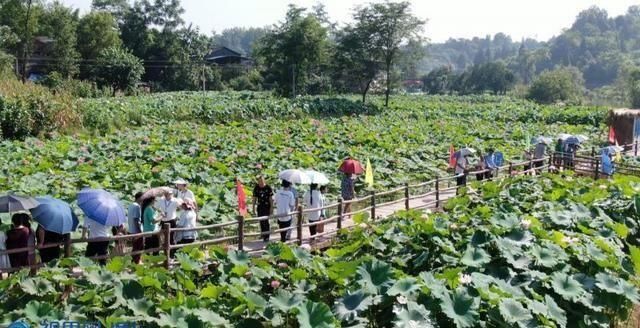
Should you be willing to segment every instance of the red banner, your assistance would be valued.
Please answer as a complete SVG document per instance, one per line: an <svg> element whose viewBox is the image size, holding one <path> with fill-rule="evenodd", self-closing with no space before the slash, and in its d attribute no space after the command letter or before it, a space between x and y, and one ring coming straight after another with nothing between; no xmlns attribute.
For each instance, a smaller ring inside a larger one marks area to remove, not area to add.
<svg viewBox="0 0 640 328"><path fill-rule="evenodd" d="M236 189L238 200L238 206L239 214L245 217L248 213L247 209L246 196L243 185L242 184L239 179L236 179Z"/></svg>
<svg viewBox="0 0 640 328"><path fill-rule="evenodd" d="M455 150L453 145L450 145L449 152L449 167L451 168L455 168L456 165Z"/></svg>
<svg viewBox="0 0 640 328"><path fill-rule="evenodd" d="M616 136L615 131L613 126L611 126L609 130L609 133L608 140L610 144L615 144L616 142Z"/></svg>

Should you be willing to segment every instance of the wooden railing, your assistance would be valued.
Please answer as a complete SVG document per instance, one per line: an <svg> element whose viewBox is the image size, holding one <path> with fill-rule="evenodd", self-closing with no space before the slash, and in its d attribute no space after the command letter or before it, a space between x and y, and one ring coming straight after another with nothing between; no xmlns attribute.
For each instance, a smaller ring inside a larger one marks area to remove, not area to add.
<svg viewBox="0 0 640 328"><path fill-rule="evenodd" d="M171 252L186 247L199 247L211 245L222 245L253 253L259 253L265 250L266 244L262 240L264 234L260 232L259 224L263 220L269 220L270 226L277 226L277 219L289 215L295 219L290 227L279 229L271 229L268 233L271 238L282 232L290 232L293 237L285 243L301 245L308 243L319 249L328 246L334 238L354 225L353 216L364 212L374 221L385 217L377 214L386 211L417 209L440 208L448 196L452 196L458 188L455 180L462 175L455 175L446 177L437 177L432 180L416 184L406 183L402 186L387 191L371 192L366 196L349 201L340 199L335 203L320 208L304 209L301 205L293 212L286 215L249 218L238 216L235 221L199 226L192 228L172 228L165 223L160 231L92 239L83 238L69 239L61 243L0 251L0 255L19 253L35 254L36 250L54 247L63 247L63 257L73 257L73 245L99 241L108 241L112 243L129 243L136 239L156 236L162 241L160 247L126 252L119 254L112 252L106 255L90 257L95 260L103 260L118 256L129 256L162 252L166 257L164 267L171 268ZM468 178L473 178L478 174L491 172L493 176L490 180L496 180L514 176L528 174L562 168L568 169L597 178L601 177L600 156L587 156L581 152L572 156L572 165L565 168L564 154L554 154L541 159L524 161L515 163L510 162L498 168L466 173ZM198 241L188 244L170 244L171 233L197 231L203 234ZM620 173L640 176L640 167L636 166L616 164L616 171ZM305 214L322 210L326 212L326 219L312 222L305 222ZM326 227L324 231L312 236L305 235L304 230L312 226L322 226ZM625 146L625 152L631 151L635 154L637 150L635 143L632 147ZM17 271L24 268L0 269L0 273ZM33 263L27 266L36 271L42 263ZM350 205L350 211L345 211L346 205ZM419 199L419 204L411 203Z"/></svg>

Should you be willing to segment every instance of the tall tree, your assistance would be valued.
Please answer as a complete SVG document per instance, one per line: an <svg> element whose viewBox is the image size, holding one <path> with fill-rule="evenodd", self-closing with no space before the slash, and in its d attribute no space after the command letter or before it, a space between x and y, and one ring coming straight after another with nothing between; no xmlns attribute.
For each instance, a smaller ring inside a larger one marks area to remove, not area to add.
<svg viewBox="0 0 640 328"><path fill-rule="evenodd" d="M42 16L38 33L53 39L53 46L50 56L52 61L49 65L49 71L55 71L61 74L63 77L70 78L76 75L79 70L79 66L78 61L80 57L76 49L77 42L76 31L79 19L79 15L78 11L65 6L61 3L57 1L46 6L45 11Z"/></svg>
<svg viewBox="0 0 640 328"><path fill-rule="evenodd" d="M92 11L81 18L77 30L77 49L83 59L95 59L105 49L113 47L121 47L121 42L117 23L115 19L109 12L97 11Z"/></svg>
<svg viewBox="0 0 640 328"><path fill-rule="evenodd" d="M335 56L335 67L339 81L343 82L342 88L347 91L352 91L352 85L357 86L357 90L362 96L362 102L366 103L366 96L373 82L383 66L383 64L376 54L374 47L369 38L372 32L368 29L372 27L368 24L361 24L361 20L356 20L355 25L349 25L337 34L337 42Z"/></svg>
<svg viewBox="0 0 640 328"><path fill-rule="evenodd" d="M385 106L388 106L392 82L392 70L402 52L402 47L412 42L422 42L423 38L421 35L425 22L412 14L409 2L387 2L381 3L374 3L356 10L356 14L354 16L357 20L357 24L368 25L367 30L372 31L369 40L375 49L375 53L384 64L384 69L386 77Z"/></svg>
<svg viewBox="0 0 640 328"><path fill-rule="evenodd" d="M256 53L265 69L267 82L273 83L281 94L291 96L306 92L312 78L316 73L320 74L322 66L327 63L329 51L329 41L327 37L327 31L314 14L306 12L305 8L290 5L284 22L276 26L261 39Z"/></svg>
<svg viewBox="0 0 640 328"><path fill-rule="evenodd" d="M140 79L145 70L140 59L136 57L128 51L120 48L112 48L104 49L98 56L94 73L100 86L106 86L111 87L113 91L114 96L118 90L124 91L133 89Z"/></svg>

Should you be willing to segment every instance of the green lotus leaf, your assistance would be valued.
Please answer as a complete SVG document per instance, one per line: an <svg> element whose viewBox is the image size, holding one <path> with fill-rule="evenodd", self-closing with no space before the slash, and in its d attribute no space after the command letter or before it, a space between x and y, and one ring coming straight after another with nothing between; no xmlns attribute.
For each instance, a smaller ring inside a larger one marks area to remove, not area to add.
<svg viewBox="0 0 640 328"><path fill-rule="evenodd" d="M554 224L560 226L565 226L563 227L571 226L573 223L573 218L574 214L573 213L569 211L559 210L550 210L547 214L547 219Z"/></svg>
<svg viewBox="0 0 640 328"><path fill-rule="evenodd" d="M479 315L477 311L479 304L479 299L471 296L463 289L458 289L442 300L441 305L442 312L453 321L456 326L462 328L475 326Z"/></svg>
<svg viewBox="0 0 640 328"><path fill-rule="evenodd" d="M229 327L230 325L229 321L222 317L217 313L211 310L202 308L199 308L191 310L191 314L195 316L202 324L206 325L210 325L214 327Z"/></svg>
<svg viewBox="0 0 640 328"><path fill-rule="evenodd" d="M63 319L64 313L58 309L57 309L51 304L47 302L40 302L36 300L32 300L27 303L22 311L21 311L24 316L24 318L32 322L40 322L43 320L59 320Z"/></svg>
<svg viewBox="0 0 640 328"><path fill-rule="evenodd" d="M332 328L337 326L334 323L335 319L330 309L326 304L313 302L307 300L298 307L299 313L297 314L297 318L300 328Z"/></svg>
<svg viewBox="0 0 640 328"><path fill-rule="evenodd" d="M465 265L472 267L481 267L491 262L491 258L489 254L482 248L469 246L462 257L460 262Z"/></svg>
<svg viewBox="0 0 640 328"><path fill-rule="evenodd" d="M28 278L22 281L21 285L25 293L32 295L41 297L47 294L55 291L52 283L47 280L40 277L35 277L31 278Z"/></svg>
<svg viewBox="0 0 640 328"><path fill-rule="evenodd" d="M417 283L417 279L409 277L403 278L396 281L394 285L387 291L387 294L392 296L399 295L408 295L418 290L419 286Z"/></svg>
<svg viewBox="0 0 640 328"><path fill-rule="evenodd" d="M400 311L396 311L396 317L394 321L394 326L400 328L413 328L417 327L424 328L431 328L436 327L433 321L431 320L429 311L422 305L410 301L406 304L406 308L402 307Z"/></svg>
<svg viewBox="0 0 640 328"><path fill-rule="evenodd" d="M228 257L231 263L238 266L245 266L249 264L250 260L248 253L241 251L236 250L232 250L228 252Z"/></svg>
<svg viewBox="0 0 640 328"><path fill-rule="evenodd" d="M570 301L574 301L578 299L586 293L582 286L582 284L572 277L565 273L557 272L551 276L551 287L554 291L560 295L566 300Z"/></svg>
<svg viewBox="0 0 640 328"><path fill-rule="evenodd" d="M567 318L566 313L555 301L551 296L545 294L545 302L547 309L547 316L554 321L561 327L566 327L567 323Z"/></svg>
<svg viewBox="0 0 640 328"><path fill-rule="evenodd" d="M270 298L270 304L280 311L287 312L301 304L304 298L301 294L294 294L280 288L276 294Z"/></svg>
<svg viewBox="0 0 640 328"><path fill-rule="evenodd" d="M526 327L525 323L533 318L530 311L524 307L521 303L513 299L509 298L505 298L500 302L499 306L499 310L505 321L511 324L516 324L522 327Z"/></svg>
<svg viewBox="0 0 640 328"><path fill-rule="evenodd" d="M336 303L334 308L338 319L345 321L353 321L357 318L359 313L366 311L371 304L372 304L372 300L371 296L365 294L361 289L357 291L352 293L348 292L340 299Z"/></svg>
<svg viewBox="0 0 640 328"><path fill-rule="evenodd" d="M143 318L149 316L149 310L153 307L153 303L151 301L142 299L135 299L131 300L128 300L126 304L127 304L127 308L129 308L134 315Z"/></svg>
<svg viewBox="0 0 640 328"><path fill-rule="evenodd" d="M376 294L382 293L393 283L391 266L381 261L373 260L359 266L357 270L358 284L368 293L375 295Z"/></svg>

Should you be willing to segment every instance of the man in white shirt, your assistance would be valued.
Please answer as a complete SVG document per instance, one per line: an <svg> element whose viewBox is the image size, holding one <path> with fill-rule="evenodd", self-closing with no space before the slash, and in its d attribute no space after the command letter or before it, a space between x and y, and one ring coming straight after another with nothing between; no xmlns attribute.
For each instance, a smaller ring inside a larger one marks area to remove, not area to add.
<svg viewBox="0 0 640 328"><path fill-rule="evenodd" d="M278 190L275 195L276 214L278 218L278 224L280 229L290 228L292 221L292 216L288 215L295 210L296 202L295 196L290 189L291 187L291 183L287 181L283 180L282 183L282 189ZM289 238L290 234L290 230L280 232L281 236L281 241L284 242Z"/></svg>
<svg viewBox="0 0 640 328"><path fill-rule="evenodd" d="M135 200L128 208L128 230L129 234L138 234L142 232L141 222L142 218L141 207L139 203L143 193L139 192L135 194ZM141 237L132 240L132 252L140 251L144 249L144 239ZM141 254L136 254L132 256L133 262L140 265Z"/></svg>
<svg viewBox="0 0 640 328"><path fill-rule="evenodd" d="M156 205L160 212L161 222L163 229L165 224L169 224L171 228L175 228L177 221L177 209L179 208L181 201L173 197L173 192L167 191L162 198L158 200ZM170 244L174 244L174 233L170 233Z"/></svg>
<svg viewBox="0 0 640 328"><path fill-rule="evenodd" d="M91 219L87 218L85 221L85 226L89 232L88 239L105 238L109 236L109 227L99 223ZM88 241L85 253L85 257L102 256L107 255L108 251L109 241ZM106 259L100 259L99 262L102 266L106 264Z"/></svg>
<svg viewBox="0 0 640 328"><path fill-rule="evenodd" d="M467 181L468 168L469 161L468 157L476 151L470 148L462 148L458 153L456 159L456 163L455 172L456 176L457 186L465 186Z"/></svg>

